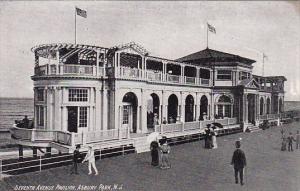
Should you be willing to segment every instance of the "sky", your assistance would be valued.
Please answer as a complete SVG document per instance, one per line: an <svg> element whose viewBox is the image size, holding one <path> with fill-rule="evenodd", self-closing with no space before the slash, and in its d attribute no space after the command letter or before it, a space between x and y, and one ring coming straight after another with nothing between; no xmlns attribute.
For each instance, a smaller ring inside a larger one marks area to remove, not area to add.
<svg viewBox="0 0 300 191"><path fill-rule="evenodd" d="M229 2L221 1L193 1L189 2L177 1L130 1L107 2L103 1L50 1L46 2L38 1L0 1L0 97L33 97L33 82L30 77L34 70L34 56L30 49L36 45L48 43L74 43L75 6L87 11L87 18L77 17L77 43L102 46L107 48L133 41L143 46L151 55L171 59L176 59L206 48L206 22L215 27L217 34L209 33L209 48L240 55L257 61L254 65L253 74L262 75L263 66L262 61L263 53L267 55L264 66L264 75L286 76L287 80L285 87L285 100L291 100L300 101L300 1L289 2L279 1L233 1Z"/></svg>

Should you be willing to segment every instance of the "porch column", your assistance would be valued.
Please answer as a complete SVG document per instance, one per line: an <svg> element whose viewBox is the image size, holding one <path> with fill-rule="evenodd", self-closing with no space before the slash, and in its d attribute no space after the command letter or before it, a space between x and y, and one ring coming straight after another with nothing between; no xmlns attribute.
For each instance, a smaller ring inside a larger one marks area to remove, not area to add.
<svg viewBox="0 0 300 191"><path fill-rule="evenodd" d="M200 79L200 68L198 67L196 67L196 84L200 84L199 80L200 81L199 77ZM197 96L196 95L196 97L197 97Z"/></svg>
<svg viewBox="0 0 300 191"><path fill-rule="evenodd" d="M103 76L106 76L106 71L107 61L106 54L106 50L104 50L103 57Z"/></svg>
<svg viewBox="0 0 300 191"><path fill-rule="evenodd" d="M277 114L279 114L280 113L279 108L280 101L280 97L278 95L277 104Z"/></svg>
<svg viewBox="0 0 300 191"><path fill-rule="evenodd" d="M61 87L56 87L55 90L55 100L54 104L55 103L54 107L55 111L55 115L54 119L55 123L55 130L63 130L61 124L61 117L62 119L61 110L62 97L62 92Z"/></svg>
<svg viewBox="0 0 300 191"><path fill-rule="evenodd" d="M101 91L102 95L101 97L102 97L101 103L102 101L102 108L103 106L102 111L103 111L102 114L102 126L103 130L107 130L108 128L108 110L107 106L108 108L107 101L108 103L107 90L105 89Z"/></svg>
<svg viewBox="0 0 300 191"><path fill-rule="evenodd" d="M140 120L140 124L142 133L146 133L148 131L147 126L147 98L146 96L147 94L148 93L143 90L141 90L141 103Z"/></svg>
<svg viewBox="0 0 300 191"><path fill-rule="evenodd" d="M59 65L60 61L58 60L60 60L59 51L58 49L56 52L56 61L57 59L56 66L56 76L58 74L62 74L63 72L64 71L60 71Z"/></svg>
<svg viewBox="0 0 300 191"><path fill-rule="evenodd" d="M137 133L141 133L142 132L141 121L141 106L140 104L137 108Z"/></svg>
<svg viewBox="0 0 300 191"><path fill-rule="evenodd" d="M101 96L102 97L100 88L96 87L95 89L95 93L96 97L95 102L95 130L102 130L103 128L102 123L101 125L102 117L102 108L101 110L102 106L102 100Z"/></svg>
<svg viewBox="0 0 300 191"><path fill-rule="evenodd" d="M185 83L184 74L184 65L181 64L180 66L181 68L181 83Z"/></svg>
<svg viewBox="0 0 300 191"><path fill-rule="evenodd" d="M99 54L100 56L99 50L96 50L96 76L100 76L99 73Z"/></svg>

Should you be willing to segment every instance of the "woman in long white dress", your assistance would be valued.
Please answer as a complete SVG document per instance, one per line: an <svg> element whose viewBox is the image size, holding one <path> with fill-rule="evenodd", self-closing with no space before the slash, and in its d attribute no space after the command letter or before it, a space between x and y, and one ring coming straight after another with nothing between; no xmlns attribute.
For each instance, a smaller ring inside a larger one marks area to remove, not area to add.
<svg viewBox="0 0 300 191"><path fill-rule="evenodd" d="M81 162L84 163L86 161L88 161L88 165L89 175L92 174L92 168L94 169L95 173L95 175L98 175L98 171L95 164L95 159L93 147L90 145L87 153L84 160Z"/></svg>
<svg viewBox="0 0 300 191"><path fill-rule="evenodd" d="M214 149L218 148L216 137L217 134L215 130L213 130L212 133L212 148Z"/></svg>

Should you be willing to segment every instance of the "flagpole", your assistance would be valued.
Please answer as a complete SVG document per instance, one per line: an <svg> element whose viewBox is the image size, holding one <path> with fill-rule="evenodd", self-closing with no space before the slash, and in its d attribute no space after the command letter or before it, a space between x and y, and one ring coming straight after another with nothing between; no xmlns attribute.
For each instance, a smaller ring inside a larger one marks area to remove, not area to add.
<svg viewBox="0 0 300 191"><path fill-rule="evenodd" d="M207 24L207 49L208 47L208 22Z"/></svg>
<svg viewBox="0 0 300 191"><path fill-rule="evenodd" d="M75 8L75 45L76 43L76 6Z"/></svg>
<svg viewBox="0 0 300 191"><path fill-rule="evenodd" d="M264 76L264 60L265 56L263 52L263 63L262 72L262 76Z"/></svg>

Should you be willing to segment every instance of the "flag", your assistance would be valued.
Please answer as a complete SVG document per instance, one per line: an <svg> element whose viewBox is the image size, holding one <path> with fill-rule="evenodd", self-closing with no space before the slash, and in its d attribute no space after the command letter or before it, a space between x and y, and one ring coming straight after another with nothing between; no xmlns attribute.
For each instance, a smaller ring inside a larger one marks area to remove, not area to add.
<svg viewBox="0 0 300 191"><path fill-rule="evenodd" d="M211 25L207 23L208 30L211 32L216 34L216 29Z"/></svg>
<svg viewBox="0 0 300 191"><path fill-rule="evenodd" d="M87 12L84 10L80 9L76 7L76 11L77 15L78 15L82 17L87 18Z"/></svg>
<svg viewBox="0 0 300 191"><path fill-rule="evenodd" d="M263 53L263 59L268 59L268 56L267 55Z"/></svg>

